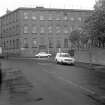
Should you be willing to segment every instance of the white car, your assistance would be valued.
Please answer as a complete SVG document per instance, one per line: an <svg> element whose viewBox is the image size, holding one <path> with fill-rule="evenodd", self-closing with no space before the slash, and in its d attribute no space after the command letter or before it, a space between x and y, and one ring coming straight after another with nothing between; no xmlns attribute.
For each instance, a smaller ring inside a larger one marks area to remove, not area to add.
<svg viewBox="0 0 105 105"><path fill-rule="evenodd" d="M56 63L67 64L74 64L75 63L75 59L74 58L69 55L71 54L65 53L57 53L55 59Z"/></svg>
<svg viewBox="0 0 105 105"><path fill-rule="evenodd" d="M42 56L42 58L45 57L50 57L51 55L51 54L44 52L40 52L34 56L37 57L41 58Z"/></svg>

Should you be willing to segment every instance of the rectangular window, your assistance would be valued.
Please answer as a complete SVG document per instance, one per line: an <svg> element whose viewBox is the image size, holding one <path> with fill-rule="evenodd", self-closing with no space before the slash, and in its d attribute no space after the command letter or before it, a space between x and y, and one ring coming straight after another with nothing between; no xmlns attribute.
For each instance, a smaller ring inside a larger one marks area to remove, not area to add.
<svg viewBox="0 0 105 105"><path fill-rule="evenodd" d="M32 13L32 20L36 20L37 18L34 13L33 15Z"/></svg>
<svg viewBox="0 0 105 105"><path fill-rule="evenodd" d="M72 21L74 21L74 18L72 17L69 19Z"/></svg>
<svg viewBox="0 0 105 105"><path fill-rule="evenodd" d="M48 27L48 32L50 33L54 32L53 31L51 26Z"/></svg>
<svg viewBox="0 0 105 105"><path fill-rule="evenodd" d="M60 33L60 31L61 31L59 26L57 26L56 29L56 33Z"/></svg>
<svg viewBox="0 0 105 105"><path fill-rule="evenodd" d="M17 40L16 38L16 48L19 48L19 43L20 43L18 38Z"/></svg>
<svg viewBox="0 0 105 105"><path fill-rule="evenodd" d="M44 33L45 31L44 27L41 27L40 29L40 33Z"/></svg>
<svg viewBox="0 0 105 105"><path fill-rule="evenodd" d="M64 28L64 32L65 34L69 33L69 31L67 27Z"/></svg>
<svg viewBox="0 0 105 105"><path fill-rule="evenodd" d="M44 16L40 16L40 20L44 20Z"/></svg>
<svg viewBox="0 0 105 105"><path fill-rule="evenodd" d="M24 19L28 19L28 13L24 13Z"/></svg>
<svg viewBox="0 0 105 105"><path fill-rule="evenodd" d="M53 20L52 15L49 15L48 20Z"/></svg>
<svg viewBox="0 0 105 105"><path fill-rule="evenodd" d="M53 38L52 37L48 38L49 43L48 41L49 45L49 48L53 48Z"/></svg>
<svg viewBox="0 0 105 105"><path fill-rule="evenodd" d="M60 16L58 16L57 15L56 20L60 20Z"/></svg>
<svg viewBox="0 0 105 105"><path fill-rule="evenodd" d="M39 42L39 49L46 49L46 44L45 37L40 37Z"/></svg>
<svg viewBox="0 0 105 105"><path fill-rule="evenodd" d="M29 39L25 38L23 40L23 48L28 48L28 40Z"/></svg>
<svg viewBox="0 0 105 105"><path fill-rule="evenodd" d="M73 30L73 28L71 26L70 29L71 33Z"/></svg>
<svg viewBox="0 0 105 105"><path fill-rule="evenodd" d="M36 38L32 38L32 47L35 48L37 47L37 39Z"/></svg>
<svg viewBox="0 0 105 105"><path fill-rule="evenodd" d="M24 26L24 33L28 33L28 26Z"/></svg>
<svg viewBox="0 0 105 105"><path fill-rule="evenodd" d="M37 33L37 31L36 28L37 30L36 26L33 26L32 29L32 33Z"/></svg>
<svg viewBox="0 0 105 105"><path fill-rule="evenodd" d="M56 48L61 48L61 45L60 40L57 40L56 43Z"/></svg>
<svg viewBox="0 0 105 105"><path fill-rule="evenodd" d="M64 39L64 48L68 48L68 39Z"/></svg>
<svg viewBox="0 0 105 105"><path fill-rule="evenodd" d="M64 20L67 20L69 18L66 16L64 16Z"/></svg>
<svg viewBox="0 0 105 105"><path fill-rule="evenodd" d="M78 20L81 21L83 19L80 17L78 17Z"/></svg>
<svg viewBox="0 0 105 105"><path fill-rule="evenodd" d="M9 43L12 43L10 44L13 49L15 49L15 40L13 40Z"/></svg>

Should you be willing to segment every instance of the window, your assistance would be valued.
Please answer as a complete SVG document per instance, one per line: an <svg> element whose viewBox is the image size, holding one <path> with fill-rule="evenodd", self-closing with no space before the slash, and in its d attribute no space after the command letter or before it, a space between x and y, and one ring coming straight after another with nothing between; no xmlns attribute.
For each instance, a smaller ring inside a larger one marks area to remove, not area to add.
<svg viewBox="0 0 105 105"><path fill-rule="evenodd" d="M16 23L17 19L17 13L15 11L14 16L14 20Z"/></svg>
<svg viewBox="0 0 105 105"><path fill-rule="evenodd" d="M56 42L56 46L57 48L61 48L61 45L60 40L57 40Z"/></svg>
<svg viewBox="0 0 105 105"><path fill-rule="evenodd" d="M20 33L19 32L19 25L16 25L16 34Z"/></svg>
<svg viewBox="0 0 105 105"><path fill-rule="evenodd" d="M72 21L74 21L74 18L72 17L69 19Z"/></svg>
<svg viewBox="0 0 105 105"><path fill-rule="evenodd" d="M8 43L8 48L13 48L13 45L12 40L9 40Z"/></svg>
<svg viewBox="0 0 105 105"><path fill-rule="evenodd" d="M11 43L13 49L15 49L16 48L15 41L16 40L12 40Z"/></svg>
<svg viewBox="0 0 105 105"><path fill-rule="evenodd" d="M64 48L68 48L68 39L64 39Z"/></svg>
<svg viewBox="0 0 105 105"><path fill-rule="evenodd" d="M6 43L6 47L8 50L9 46L9 41L7 39Z"/></svg>
<svg viewBox="0 0 105 105"><path fill-rule="evenodd" d="M68 19L67 16L64 16L64 20L67 20Z"/></svg>
<svg viewBox="0 0 105 105"><path fill-rule="evenodd" d="M44 27L41 27L40 32L40 33L44 33L45 32Z"/></svg>
<svg viewBox="0 0 105 105"><path fill-rule="evenodd" d="M50 25L48 28L48 32L51 33L52 31L52 27Z"/></svg>
<svg viewBox="0 0 105 105"><path fill-rule="evenodd" d="M25 38L23 40L23 46L24 48L28 48L28 40L29 39Z"/></svg>
<svg viewBox="0 0 105 105"><path fill-rule="evenodd" d="M45 42L46 44L45 37L40 37L39 42L39 49L45 49L46 47L46 45Z"/></svg>
<svg viewBox="0 0 105 105"><path fill-rule="evenodd" d="M49 15L48 20L53 20L52 17L52 15Z"/></svg>
<svg viewBox="0 0 105 105"><path fill-rule="evenodd" d="M81 21L83 19L80 17L78 17L78 20Z"/></svg>
<svg viewBox="0 0 105 105"><path fill-rule="evenodd" d="M24 13L24 19L28 19L28 13Z"/></svg>
<svg viewBox="0 0 105 105"><path fill-rule="evenodd" d="M37 33L36 30L37 32L36 27L37 26L33 26L32 29L32 33Z"/></svg>
<svg viewBox="0 0 105 105"><path fill-rule="evenodd" d="M53 38L51 37L48 38L49 42L48 41L49 44L49 48L53 48Z"/></svg>
<svg viewBox="0 0 105 105"><path fill-rule="evenodd" d="M36 38L32 38L32 47L35 48L37 47L37 39Z"/></svg>
<svg viewBox="0 0 105 105"><path fill-rule="evenodd" d="M28 26L24 26L24 33L28 33Z"/></svg>
<svg viewBox="0 0 105 105"><path fill-rule="evenodd" d="M3 41L2 46L4 48L6 48L6 43L7 42Z"/></svg>
<svg viewBox="0 0 105 105"><path fill-rule="evenodd" d="M60 33L60 27L58 25L56 28L56 33Z"/></svg>
<svg viewBox="0 0 105 105"><path fill-rule="evenodd" d="M73 29L71 26L70 29L71 33Z"/></svg>
<svg viewBox="0 0 105 105"><path fill-rule="evenodd" d="M56 20L60 20L60 16L58 16L57 15Z"/></svg>
<svg viewBox="0 0 105 105"><path fill-rule="evenodd" d="M19 39L16 39L16 48L19 48Z"/></svg>
<svg viewBox="0 0 105 105"><path fill-rule="evenodd" d="M78 27L78 30L82 31L82 28L80 27Z"/></svg>
<svg viewBox="0 0 105 105"><path fill-rule="evenodd" d="M64 33L66 33L64 34L69 33L68 29L66 28L64 28Z"/></svg>
<svg viewBox="0 0 105 105"><path fill-rule="evenodd" d="M44 20L44 16L40 16L40 20Z"/></svg>
<svg viewBox="0 0 105 105"><path fill-rule="evenodd" d="M33 15L32 13L32 20L36 20L37 18L34 13Z"/></svg>

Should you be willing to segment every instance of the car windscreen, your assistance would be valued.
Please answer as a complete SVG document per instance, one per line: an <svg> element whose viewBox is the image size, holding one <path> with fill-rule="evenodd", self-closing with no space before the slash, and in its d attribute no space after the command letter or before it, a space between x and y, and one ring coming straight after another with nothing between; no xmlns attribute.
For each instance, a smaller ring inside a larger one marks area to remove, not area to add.
<svg viewBox="0 0 105 105"><path fill-rule="evenodd" d="M60 57L70 57L70 55L68 54L61 54Z"/></svg>

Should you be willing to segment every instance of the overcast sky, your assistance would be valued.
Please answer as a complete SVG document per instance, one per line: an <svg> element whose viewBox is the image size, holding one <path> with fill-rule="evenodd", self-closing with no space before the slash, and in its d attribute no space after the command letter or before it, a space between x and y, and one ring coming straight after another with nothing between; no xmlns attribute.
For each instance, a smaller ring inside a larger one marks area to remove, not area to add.
<svg viewBox="0 0 105 105"><path fill-rule="evenodd" d="M50 8L59 8L74 9L93 9L94 3L95 5L95 0L1 0L0 3L0 16L4 15L7 9L11 10L15 10L16 8L23 7L30 7L43 6L47 8L47 7Z"/></svg>

